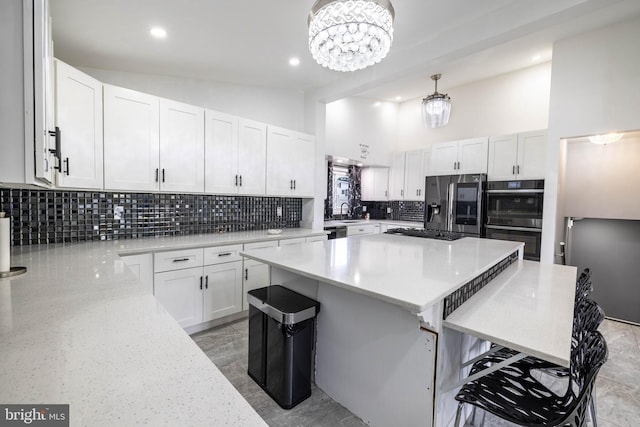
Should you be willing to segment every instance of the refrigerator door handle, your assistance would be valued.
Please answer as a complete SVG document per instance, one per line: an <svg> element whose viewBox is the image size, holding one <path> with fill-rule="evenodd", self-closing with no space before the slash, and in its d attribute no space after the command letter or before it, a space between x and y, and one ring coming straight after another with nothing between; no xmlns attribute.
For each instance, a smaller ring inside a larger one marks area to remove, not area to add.
<svg viewBox="0 0 640 427"><path fill-rule="evenodd" d="M454 203L455 189L456 183L449 183L448 187L447 202L447 231L453 231L453 218L454 212L453 214Z"/></svg>

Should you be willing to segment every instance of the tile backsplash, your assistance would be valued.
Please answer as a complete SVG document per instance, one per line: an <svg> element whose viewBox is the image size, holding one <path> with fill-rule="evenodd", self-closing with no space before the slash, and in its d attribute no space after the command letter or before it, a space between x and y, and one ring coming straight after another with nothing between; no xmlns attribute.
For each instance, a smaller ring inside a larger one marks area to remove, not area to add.
<svg viewBox="0 0 640 427"><path fill-rule="evenodd" d="M408 221L424 222L424 215L425 203L421 201L385 201L379 202L363 201L362 205L366 207L371 216L371 219L384 219ZM389 207L391 209L391 213L387 213Z"/></svg>
<svg viewBox="0 0 640 427"><path fill-rule="evenodd" d="M82 241L127 239L156 236L187 235L192 234L299 227L302 215L302 199L253 196L226 196L218 195L77 191L0 189L0 210L5 211L12 219L11 245L43 244ZM277 207L282 207L282 216L277 216Z"/></svg>

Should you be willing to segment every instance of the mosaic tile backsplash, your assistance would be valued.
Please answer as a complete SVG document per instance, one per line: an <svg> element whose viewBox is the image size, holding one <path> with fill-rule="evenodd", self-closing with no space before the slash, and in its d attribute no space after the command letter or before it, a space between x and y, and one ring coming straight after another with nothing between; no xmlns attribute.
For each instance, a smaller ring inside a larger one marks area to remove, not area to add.
<svg viewBox="0 0 640 427"><path fill-rule="evenodd" d="M361 204L366 207L372 219L384 219L408 221L424 222L424 217L425 203L421 201L402 201L376 202L366 201ZM387 208L391 208L391 213L387 213Z"/></svg>
<svg viewBox="0 0 640 427"><path fill-rule="evenodd" d="M130 239L144 237L179 235L299 227L302 215L302 199L294 198L208 195L71 191L0 189L0 210L5 211L12 219L11 245L41 244L99 240ZM277 216L277 207L282 207L282 217Z"/></svg>

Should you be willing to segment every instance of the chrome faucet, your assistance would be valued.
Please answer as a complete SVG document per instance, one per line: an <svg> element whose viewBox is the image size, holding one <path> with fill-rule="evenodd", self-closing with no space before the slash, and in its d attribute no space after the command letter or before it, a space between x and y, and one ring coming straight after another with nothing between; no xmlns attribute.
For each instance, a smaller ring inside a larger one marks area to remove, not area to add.
<svg viewBox="0 0 640 427"><path fill-rule="evenodd" d="M342 209L344 205L347 205L347 209L348 209L348 205L349 206L347 202L343 202L340 207L340 211L341 219L344 219L344 214L342 213Z"/></svg>

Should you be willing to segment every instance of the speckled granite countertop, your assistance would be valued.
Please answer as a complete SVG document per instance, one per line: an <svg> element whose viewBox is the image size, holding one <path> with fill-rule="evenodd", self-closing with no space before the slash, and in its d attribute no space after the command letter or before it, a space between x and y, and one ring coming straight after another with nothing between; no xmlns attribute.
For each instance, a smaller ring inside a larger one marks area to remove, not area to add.
<svg viewBox="0 0 640 427"><path fill-rule="evenodd" d="M53 403L70 403L70 422L72 426L98 425L103 426L145 425L190 426L262 426L266 424L155 298L136 282L134 277L119 257L118 253L137 253L180 248L309 236L323 234L323 230L292 229L274 237L263 231L166 238L17 247L12 248L12 266L28 266L28 274L0 280L0 402L30 404Z"/></svg>

